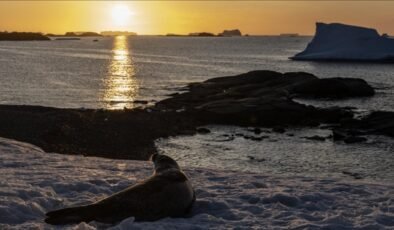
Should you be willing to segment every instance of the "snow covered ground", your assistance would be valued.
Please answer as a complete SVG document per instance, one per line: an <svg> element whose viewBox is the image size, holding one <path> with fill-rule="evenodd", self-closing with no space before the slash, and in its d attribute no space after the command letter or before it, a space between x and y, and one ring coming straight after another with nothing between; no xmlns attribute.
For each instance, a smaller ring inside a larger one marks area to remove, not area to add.
<svg viewBox="0 0 394 230"><path fill-rule="evenodd" d="M305 229L394 229L394 184L388 182L382 183L373 183L331 178L316 178L296 176L284 177L264 174L196 168L189 168L185 170L193 182L197 195L197 201L189 218L172 219L168 218L153 223L135 223L132 218L127 219L115 226L104 225L99 223L82 223L78 225L61 227L60 229L207 229ZM122 189L150 175L152 171L152 163L146 162L89 158L45 153L40 149L31 145L6 139L0 137L0 229L53 229L43 222L45 211L92 202Z"/></svg>

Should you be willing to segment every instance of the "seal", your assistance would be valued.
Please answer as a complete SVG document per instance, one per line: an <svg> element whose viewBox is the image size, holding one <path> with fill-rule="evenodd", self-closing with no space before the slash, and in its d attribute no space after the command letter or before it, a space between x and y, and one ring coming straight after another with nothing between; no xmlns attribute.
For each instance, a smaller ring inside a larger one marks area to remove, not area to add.
<svg viewBox="0 0 394 230"><path fill-rule="evenodd" d="M175 160L168 156L159 154L153 154L150 159L154 164L154 172L152 176L126 189L94 203L89 205L67 208L46 213L46 217L45 222L53 225L60 225L94 221L113 224L129 217L134 217L136 221L154 221L166 217L182 217L190 211L195 201L196 197L191 182L183 172Z"/></svg>

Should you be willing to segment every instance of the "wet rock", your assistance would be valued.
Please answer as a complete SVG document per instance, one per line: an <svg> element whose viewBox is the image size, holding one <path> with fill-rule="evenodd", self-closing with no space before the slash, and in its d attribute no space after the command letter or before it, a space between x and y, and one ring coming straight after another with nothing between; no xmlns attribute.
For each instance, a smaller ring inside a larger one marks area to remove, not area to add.
<svg viewBox="0 0 394 230"><path fill-rule="evenodd" d="M362 132L359 134L380 134L389 136L394 137L394 112L384 111L376 111L371 113L367 116L359 120L355 120L351 123L349 123L345 124L341 123L342 126L352 130L352 132L357 132L357 130Z"/></svg>
<svg viewBox="0 0 394 230"><path fill-rule="evenodd" d="M374 112L365 118L358 120L353 118L354 114L351 110L344 108L320 108L295 102L292 97L310 97L314 98L325 97L334 99L340 97L372 96L374 92L364 80L339 78L331 79L320 79L311 74L300 72L282 74L274 71L259 70L238 75L210 79L203 82L190 84L185 88L185 92L173 94L172 97L158 102L153 106L145 108L137 108L115 111L104 110L100 111L85 109L59 109L31 106L0 106L0 132L1 136L28 142L36 145L49 152L84 154L91 156L145 160L156 151L154 141L160 138L184 134L191 135L197 131L197 127L213 124L236 125L247 127L274 127L273 131L280 133L286 132L283 127L294 126L303 127L321 124L339 124L339 128L335 129L333 135L335 140L343 140L350 136L358 136L354 134L347 134L346 130L359 130L366 134L381 134L394 136L394 112ZM60 124L65 124L64 129L56 126ZM244 135L245 140L253 137ZM207 130L200 130L200 133L207 133Z"/></svg>
<svg viewBox="0 0 394 230"><path fill-rule="evenodd" d="M298 84L292 88L292 92L298 94L298 96L320 98L339 98L358 97L373 96L375 92L373 88L363 79L345 78L339 78L317 79L310 79L312 80L302 82Z"/></svg>
<svg viewBox="0 0 394 230"><path fill-rule="evenodd" d="M149 102L145 100L134 100L133 103L140 104L148 104Z"/></svg>
<svg viewBox="0 0 394 230"><path fill-rule="evenodd" d="M254 71L235 76L214 78L200 83L193 83L188 86L188 91L156 103L156 107L164 109L171 109L176 110L180 108L184 108L188 111L192 112L196 119L205 123L248 126L268 126L273 127L279 125L304 125L302 126L318 125L322 122L329 123L336 122L346 117L352 117L352 112L344 110L340 108L317 108L295 102L290 98L295 94L301 94L304 90L307 94L314 95L308 92L308 87L300 88L299 85L309 81L318 81L322 80L311 74L299 72L282 74L277 72L261 70L263 71Z"/></svg>

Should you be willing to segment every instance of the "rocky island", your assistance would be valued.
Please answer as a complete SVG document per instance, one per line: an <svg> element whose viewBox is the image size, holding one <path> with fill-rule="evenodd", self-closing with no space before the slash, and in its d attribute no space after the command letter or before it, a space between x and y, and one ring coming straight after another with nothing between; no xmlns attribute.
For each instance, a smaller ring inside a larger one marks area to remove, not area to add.
<svg viewBox="0 0 394 230"><path fill-rule="evenodd" d="M374 62L394 62L394 39L389 37L386 35L381 35L374 29L336 23L327 24L325 23L316 23L316 31L314 37L305 50L290 58L296 60L319 61L351 61Z"/></svg>
<svg viewBox="0 0 394 230"><path fill-rule="evenodd" d="M235 29L233 30L225 30L221 33L218 34L218 36L230 37L237 36L242 36L242 34L240 30L239 29Z"/></svg>
<svg viewBox="0 0 394 230"><path fill-rule="evenodd" d="M51 40L50 38L40 33L26 32L0 32L0 41L42 41Z"/></svg>
<svg viewBox="0 0 394 230"><path fill-rule="evenodd" d="M144 108L117 110L87 109L64 109L30 106L0 105L0 136L28 142L43 148L47 152L54 152L114 158L145 160L155 151L155 139L178 135L190 135L204 131L197 127L209 124L219 124L252 127L269 127L278 132L288 127L316 127L323 124L332 124L326 127L332 130L333 140L348 143L363 141L365 135L376 134L394 137L394 112L374 112L363 118L355 118L355 112L349 108L334 107L320 108L295 102L294 98L312 98L316 100L323 98L333 100L354 97L372 97L376 91L364 80L348 78L331 78L321 79L311 74L302 72L282 73L262 70L249 72L241 75L215 78L203 82L188 84L188 92L174 94L169 98Z"/></svg>

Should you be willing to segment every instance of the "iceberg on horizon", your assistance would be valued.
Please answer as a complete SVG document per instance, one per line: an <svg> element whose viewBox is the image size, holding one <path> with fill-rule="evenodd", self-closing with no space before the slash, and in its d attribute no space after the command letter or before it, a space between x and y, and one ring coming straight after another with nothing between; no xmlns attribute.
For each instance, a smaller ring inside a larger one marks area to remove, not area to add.
<svg viewBox="0 0 394 230"><path fill-rule="evenodd" d="M289 58L295 60L328 61L360 61L383 62L394 62L394 39L390 38L386 35L380 35L375 29L336 23L327 24L318 22L316 25L316 30L315 35L304 51Z"/></svg>

